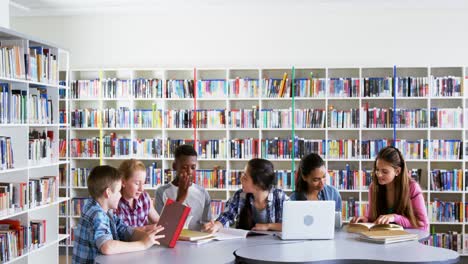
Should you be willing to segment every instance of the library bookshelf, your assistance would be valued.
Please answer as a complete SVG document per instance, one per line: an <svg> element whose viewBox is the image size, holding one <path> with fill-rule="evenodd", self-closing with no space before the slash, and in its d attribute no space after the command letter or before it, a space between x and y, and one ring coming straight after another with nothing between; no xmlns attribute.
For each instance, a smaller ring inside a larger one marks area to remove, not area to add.
<svg viewBox="0 0 468 264"><path fill-rule="evenodd" d="M130 158L139 159L152 168L151 184L146 188L152 196L159 185L169 182L173 158L170 154L177 142L194 142L200 155L196 181L208 190L213 200L226 200L240 187L239 177L248 160L254 157L267 158L273 162L278 173L278 185L289 193L294 189L293 175L303 154L315 151L323 156L329 171L328 183L337 187L342 195L345 221L354 214L362 214L367 204L369 183L375 155L382 146L393 142L404 151L409 169L416 173L428 206L431 232L461 234L460 253L468 252L468 246L464 239L467 226L465 215L466 187L465 171L467 159L463 148L467 135L466 108L467 98L463 87L468 68L461 67L375 67L323 68L319 67L289 68L256 68L232 69L224 68L170 69L77 69L71 71L70 93L65 101L70 110L70 159L70 178L66 180L66 189L75 211L79 211L78 198L87 197L84 169L77 179L76 167L88 169L99 164L119 165L122 160ZM458 216L437 215L446 204L454 208L458 205ZM79 216L69 213L61 217L68 220L70 227L76 226ZM89 153L77 153L78 146L88 146ZM218 203L213 206L213 214L218 214L222 206ZM142 139L153 139L148 145L142 144ZM446 176L433 176L441 172Z"/></svg>
<svg viewBox="0 0 468 264"><path fill-rule="evenodd" d="M68 160L59 160L59 130L62 126L59 122L59 89L69 89L59 84L58 70L64 63L68 63L68 52L49 42L0 27L0 83L1 101L0 136L2 143L0 174L1 196L2 204L0 212L0 223L11 231L9 238L3 235L0 242L3 248L8 249L8 253L2 254L2 263L59 263L59 243L69 238L69 233L59 233L58 209L61 203L66 203L70 199L65 195L59 195L59 168L68 165ZM10 243L13 237L19 238L19 243Z"/></svg>

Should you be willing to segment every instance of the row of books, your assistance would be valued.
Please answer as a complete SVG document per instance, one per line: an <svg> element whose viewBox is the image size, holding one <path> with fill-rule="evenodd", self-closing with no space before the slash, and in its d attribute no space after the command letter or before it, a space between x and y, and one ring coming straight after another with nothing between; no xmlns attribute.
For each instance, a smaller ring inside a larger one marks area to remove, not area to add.
<svg viewBox="0 0 468 264"><path fill-rule="evenodd" d="M296 128L325 128L325 120L326 114L323 109L294 109L294 121L292 115L292 109L261 109L262 117L262 128L288 128L292 127L293 120Z"/></svg>
<svg viewBox="0 0 468 264"><path fill-rule="evenodd" d="M28 100L27 105L28 103L28 115L29 123L46 124L52 124L54 120L53 119L53 107L52 100L48 98L47 89L39 88L29 88Z"/></svg>
<svg viewBox="0 0 468 264"><path fill-rule="evenodd" d="M429 95L429 77L388 77L350 78L316 78L312 77L295 79L294 97L323 97L327 96L334 97L392 97L394 93L394 82L396 82L398 97L424 97ZM72 99L90 98L162 98L194 98L195 94L194 80L166 80L165 88L161 79L146 79L140 78L132 80L113 79L77 80L71 82ZM205 79L197 81L196 92L198 98L204 98L208 97L223 98L227 97L236 98L257 97L260 93L260 83L258 79L238 78L234 79ZM261 96L265 98L279 98L292 97L292 83L285 72L282 78L262 78L262 88ZM445 76L447 77L431 77L432 85L432 96L461 96L461 77ZM328 94L326 88L328 83ZM363 86L361 91L361 81Z"/></svg>
<svg viewBox="0 0 468 264"><path fill-rule="evenodd" d="M70 202L70 215L73 216L81 216L82 210L83 209L87 199L89 198L79 197L74 197Z"/></svg>
<svg viewBox="0 0 468 264"><path fill-rule="evenodd" d="M13 89L11 84L7 83L0 83L0 124L23 124L28 122L26 106L27 102L27 91L25 90Z"/></svg>
<svg viewBox="0 0 468 264"><path fill-rule="evenodd" d="M463 252L463 243L465 243L465 248L467 248L468 241L464 235L455 231L450 231L446 233L431 233L429 239L424 241L425 246L426 245L449 249L461 253Z"/></svg>
<svg viewBox="0 0 468 264"><path fill-rule="evenodd" d="M442 169L431 170L430 176L431 174L431 190L438 191L463 191L463 182L462 184L464 174L462 169L452 169L450 170ZM466 174L468 170L465 170L465 176Z"/></svg>
<svg viewBox="0 0 468 264"><path fill-rule="evenodd" d="M53 157L52 145L53 139L53 131L47 131L43 130L42 132L35 130L29 132L28 154L29 160L31 164L51 161Z"/></svg>
<svg viewBox="0 0 468 264"><path fill-rule="evenodd" d="M0 234L0 262L5 263L10 261L40 247L46 243L46 220L30 220L28 226L22 225L21 220L11 219L6 220L1 220L0 224L3 228Z"/></svg>
<svg viewBox="0 0 468 264"><path fill-rule="evenodd" d="M359 128L359 122L360 118L359 114L360 114L358 109L342 110L333 109L329 111L329 119L328 123L330 128Z"/></svg>
<svg viewBox="0 0 468 264"><path fill-rule="evenodd" d="M439 199L435 198L433 202L428 202L428 217L429 221L434 222L465 222L466 218L466 211L465 213L466 208L462 202L454 201L440 201Z"/></svg>
<svg viewBox="0 0 468 264"><path fill-rule="evenodd" d="M216 219L225 209L226 201L222 200L211 200L210 207L212 219Z"/></svg>
<svg viewBox="0 0 468 264"><path fill-rule="evenodd" d="M328 128L359 128L360 120L362 120L361 128L392 128L394 123L396 128L428 128L428 119L432 128L463 128L463 111L460 107L456 108L431 108L429 117L427 109L399 109L395 111L391 108L369 108L367 103L360 111L358 109L338 110L330 106ZM213 110L203 109L193 110L189 109L171 110L165 110L167 128L193 128L193 117L198 128L214 127L219 128L225 128L227 115L229 127L234 128L258 128L260 119L263 128L292 128L292 109L262 109L260 112L258 106L253 106L252 109L234 109L230 110L222 109ZM92 108L76 109L71 112L71 121L72 127L81 128L98 128L101 121L103 128L130 128L130 126L137 128L162 128L163 120L163 110L157 109L154 103L152 109L135 109L131 110L127 107L107 108L103 110ZM326 114L324 109L295 109L294 114L295 128L325 128L325 122ZM66 118L65 110L60 110L60 122L65 124ZM11 113L21 116L22 112L18 107ZM4 120L10 120L7 114ZM48 119L50 117L44 117L39 120ZM49 99L49 104L46 109L51 108Z"/></svg>
<svg viewBox="0 0 468 264"><path fill-rule="evenodd" d="M230 158L241 159L258 157L259 152L264 157L270 159L283 159L300 158L309 153L317 153L329 159L373 159L381 149L391 145L392 141L387 139L371 140L360 141L356 139L330 140L314 139L307 139L296 137L294 141L296 154L292 155L292 147L293 141L289 138L253 139L255 138L225 140L227 139L197 140L195 148L199 154L199 158L208 159L226 158L230 153ZM135 156L161 158L163 144L165 144L165 157L171 158L174 150L181 144L194 144L193 140L187 139L131 139L119 137L114 133L103 137L105 157L124 156L130 155L130 147L133 146L133 152ZM424 140L396 140L395 145L402 153L406 159L443 159L462 159L462 142L458 140ZM70 140L72 157L99 157L99 137L93 138L75 138ZM429 141L431 147L428 149Z"/></svg>
<svg viewBox="0 0 468 264"><path fill-rule="evenodd" d="M0 136L0 162L1 160L0 166L0 170L3 170L10 169L14 168L14 164L13 147L11 137L5 136Z"/></svg>
<svg viewBox="0 0 468 264"><path fill-rule="evenodd" d="M27 182L15 183L4 182L0 183L0 211L4 214L12 213L41 205L47 204L56 201L58 194L58 184L56 176L45 176L38 179L31 179Z"/></svg>
<svg viewBox="0 0 468 264"><path fill-rule="evenodd" d="M360 202L353 197L350 197L346 200L342 200L342 218L344 221L348 221L353 217L358 216L367 215L368 207L368 202Z"/></svg>

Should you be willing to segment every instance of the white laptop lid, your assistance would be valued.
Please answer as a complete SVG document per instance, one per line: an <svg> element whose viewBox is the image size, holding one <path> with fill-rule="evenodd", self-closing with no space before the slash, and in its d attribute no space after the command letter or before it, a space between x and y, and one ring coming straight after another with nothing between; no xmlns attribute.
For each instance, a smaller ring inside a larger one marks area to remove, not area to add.
<svg viewBox="0 0 468 264"><path fill-rule="evenodd" d="M281 239L334 239L335 217L335 201L285 201L283 205L283 218Z"/></svg>

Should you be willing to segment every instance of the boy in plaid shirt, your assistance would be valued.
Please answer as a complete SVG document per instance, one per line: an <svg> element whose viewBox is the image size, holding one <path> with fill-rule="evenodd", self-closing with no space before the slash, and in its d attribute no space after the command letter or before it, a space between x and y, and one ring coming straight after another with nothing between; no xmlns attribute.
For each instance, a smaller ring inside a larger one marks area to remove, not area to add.
<svg viewBox="0 0 468 264"><path fill-rule="evenodd" d="M114 168L110 166L97 166L91 172L88 178L88 190L91 196L87 201L82 211L82 215L76 230L73 251L72 263L94 263L94 260L98 253L106 254L113 254L130 252L144 250L155 244L160 244L157 240L164 236L156 235L164 228L154 225L150 231L146 232L129 227L120 219L108 210L116 209L121 196L121 174Z"/></svg>

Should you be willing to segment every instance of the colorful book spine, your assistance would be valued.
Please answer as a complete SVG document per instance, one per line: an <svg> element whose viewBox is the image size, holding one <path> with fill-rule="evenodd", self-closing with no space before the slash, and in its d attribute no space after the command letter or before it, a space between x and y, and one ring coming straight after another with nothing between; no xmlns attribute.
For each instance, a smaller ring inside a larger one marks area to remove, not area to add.
<svg viewBox="0 0 468 264"><path fill-rule="evenodd" d="M52 100L48 98L47 89L37 88L30 88L28 96L28 117L29 123L40 124L53 124L53 111Z"/></svg>
<svg viewBox="0 0 468 264"><path fill-rule="evenodd" d="M163 183L162 180L162 169L158 167L156 162L153 162L152 164L146 167L146 177L145 186L148 187L155 187L160 185Z"/></svg>
<svg viewBox="0 0 468 264"><path fill-rule="evenodd" d="M308 139L296 137L294 142L295 146L295 158L301 158L310 153L316 153L322 156L325 156L326 144L326 140L318 139Z"/></svg>
<svg viewBox="0 0 468 264"><path fill-rule="evenodd" d="M162 158L163 156L163 150L162 152L163 144L163 139L159 138L150 139L152 138L148 139L134 139L133 142L133 152L134 156L142 158Z"/></svg>
<svg viewBox="0 0 468 264"><path fill-rule="evenodd" d="M214 139L212 140L197 140L197 141L194 147L198 154L198 158L201 159L223 159L227 158L227 141L224 139Z"/></svg>
<svg viewBox="0 0 468 264"><path fill-rule="evenodd" d="M344 221L349 221L352 217L359 216L367 215L368 207L368 202L362 202L356 201L354 197L349 197L347 201L342 201L342 216Z"/></svg>
<svg viewBox="0 0 468 264"><path fill-rule="evenodd" d="M330 159L355 159L359 158L360 153L359 150L359 140L357 139L345 139L341 140L328 140L327 158Z"/></svg>
<svg viewBox="0 0 468 264"><path fill-rule="evenodd" d="M295 79L295 97L310 98L322 98L326 96L326 79L324 78L297 78L299 79Z"/></svg>
<svg viewBox="0 0 468 264"><path fill-rule="evenodd" d="M429 81L428 77L396 77L397 87L397 96L400 97L427 97L429 94Z"/></svg>
<svg viewBox="0 0 468 264"><path fill-rule="evenodd" d="M327 182L332 186L333 186L339 190L357 190L361 189L361 185L363 173L358 170L351 170L349 164L347 164L346 169L338 170L328 170L328 177Z"/></svg>
<svg viewBox="0 0 468 264"><path fill-rule="evenodd" d="M226 126L226 110L222 109L216 109L210 110L202 109L199 109L195 110L197 128L225 128Z"/></svg>
<svg viewBox="0 0 468 264"><path fill-rule="evenodd" d="M166 128L193 128L193 110L185 109L182 109L178 110L167 110L165 111L166 119Z"/></svg>
<svg viewBox="0 0 468 264"><path fill-rule="evenodd" d="M428 159L429 155L429 147L428 140L423 139L417 140L409 140L397 139L394 146L399 149L402 154L406 160L411 160Z"/></svg>
<svg viewBox="0 0 468 264"><path fill-rule="evenodd" d="M100 155L100 141L99 137L96 137L92 138L74 138L70 140L70 156L72 157L87 158L98 158Z"/></svg>
<svg viewBox="0 0 468 264"><path fill-rule="evenodd" d="M132 93L134 98L137 99L146 99L159 98L163 98L163 84L161 79L148 79L138 78L140 79L136 79L132 80Z"/></svg>
<svg viewBox="0 0 468 264"><path fill-rule="evenodd" d="M424 244L427 245L442 248L453 250L461 254L463 251L463 243L468 246L468 241L464 235L455 231L449 231L446 233L432 233L429 238L429 239L424 241Z"/></svg>
<svg viewBox="0 0 468 264"><path fill-rule="evenodd" d="M263 84L263 90L262 97L265 98L286 98L291 97L291 80L287 79L287 75L285 72L285 78L281 79L264 79L262 80Z"/></svg>
<svg viewBox="0 0 468 264"><path fill-rule="evenodd" d="M71 99L96 99L100 98L101 94L101 82L98 78L94 80L76 80L71 82L71 95L70 93Z"/></svg>
<svg viewBox="0 0 468 264"><path fill-rule="evenodd" d="M359 109L341 110L333 109L333 105L332 107L329 111L329 127L332 128L359 128L359 125L360 113Z"/></svg>
<svg viewBox="0 0 468 264"><path fill-rule="evenodd" d="M101 93L102 97L107 99L126 98L131 98L132 84L130 80L122 80L114 78L111 79L107 79L101 80L100 85L101 83Z"/></svg>
<svg viewBox="0 0 468 264"><path fill-rule="evenodd" d="M212 170L202 169L197 170L196 173L194 181L195 183L196 184L205 188L214 188L221 189L226 188L226 183L227 171L223 170L218 167L214 167Z"/></svg>
<svg viewBox="0 0 468 264"><path fill-rule="evenodd" d="M463 159L462 153L463 147L462 141L453 139L454 140L448 139L442 139L438 140L430 140L430 147L431 159L438 160L442 159L449 160L458 160Z"/></svg>
<svg viewBox="0 0 468 264"><path fill-rule="evenodd" d="M27 101L27 91L23 90L13 89L12 85L8 83L0 83L0 124L24 124L28 122L28 118L26 114ZM31 109L32 111L36 109ZM50 114L51 113L45 113Z"/></svg>
<svg viewBox="0 0 468 264"><path fill-rule="evenodd" d="M30 163L50 162L53 157L52 145L53 135L53 131L44 131L40 132L36 130L29 131L28 155Z"/></svg>
<svg viewBox="0 0 468 264"><path fill-rule="evenodd" d="M259 139L249 138L245 139L233 139L229 140L229 144L230 156L231 159L248 159L257 158L259 153L260 147L260 143Z"/></svg>
<svg viewBox="0 0 468 264"><path fill-rule="evenodd" d="M458 96L462 96L462 78L460 77L448 76L444 77L432 77L432 96L443 96L447 97Z"/></svg>
<svg viewBox="0 0 468 264"><path fill-rule="evenodd" d="M231 128L259 128L259 111L258 106L253 106L252 109L232 109L228 112L229 126Z"/></svg>
<svg viewBox="0 0 468 264"><path fill-rule="evenodd" d="M330 78L329 81L329 87L328 96L331 97L358 97L361 95L360 86L360 79L358 78Z"/></svg>
<svg viewBox="0 0 468 264"><path fill-rule="evenodd" d="M133 127L136 128L156 128L161 129L162 127L163 120L162 115L163 111L159 109L155 109L155 104L153 109L134 109L133 112Z"/></svg>
<svg viewBox="0 0 468 264"><path fill-rule="evenodd" d="M222 79L215 79L211 80L197 80L197 97L200 98L224 98L228 96L228 89L227 85L226 80Z"/></svg>
<svg viewBox="0 0 468 264"><path fill-rule="evenodd" d="M11 137L5 136L0 136L0 170L3 170L10 169L14 168L14 164L13 147Z"/></svg>
<svg viewBox="0 0 468 264"><path fill-rule="evenodd" d="M259 80L257 79L235 78L237 79L232 79L228 81L228 85L229 97L232 98L258 98L259 94L260 88Z"/></svg>
<svg viewBox="0 0 468 264"><path fill-rule="evenodd" d="M87 179L91 171L91 168L71 168L70 175L71 186L74 187L87 187Z"/></svg>
<svg viewBox="0 0 468 264"><path fill-rule="evenodd" d="M388 146L392 146L392 140L386 139L382 139L378 140L365 140L361 141L361 158L364 159L373 159L376 157L380 150Z"/></svg>
<svg viewBox="0 0 468 264"><path fill-rule="evenodd" d="M393 78L391 77L387 77L383 78L364 78L364 87L363 96L366 97L392 97L394 93L393 92Z"/></svg>
<svg viewBox="0 0 468 264"><path fill-rule="evenodd" d="M433 201L428 203L428 217L430 222L463 222L465 218L465 210L463 202L453 201L441 201L435 197Z"/></svg>
<svg viewBox="0 0 468 264"><path fill-rule="evenodd" d="M453 169L449 170L443 169L437 169L430 172L431 186L431 190L436 191L463 191L462 179L463 181L463 170L459 169Z"/></svg>
<svg viewBox="0 0 468 264"><path fill-rule="evenodd" d="M222 200L211 200L210 208L211 212L211 215L213 219L216 219L225 209L226 201Z"/></svg>
<svg viewBox="0 0 468 264"><path fill-rule="evenodd" d="M461 107L456 108L431 108L430 113L430 120L432 128L463 128L463 111Z"/></svg>
<svg viewBox="0 0 468 264"><path fill-rule="evenodd" d="M167 80L166 83L166 94L165 98L194 98L194 81L192 80Z"/></svg>

